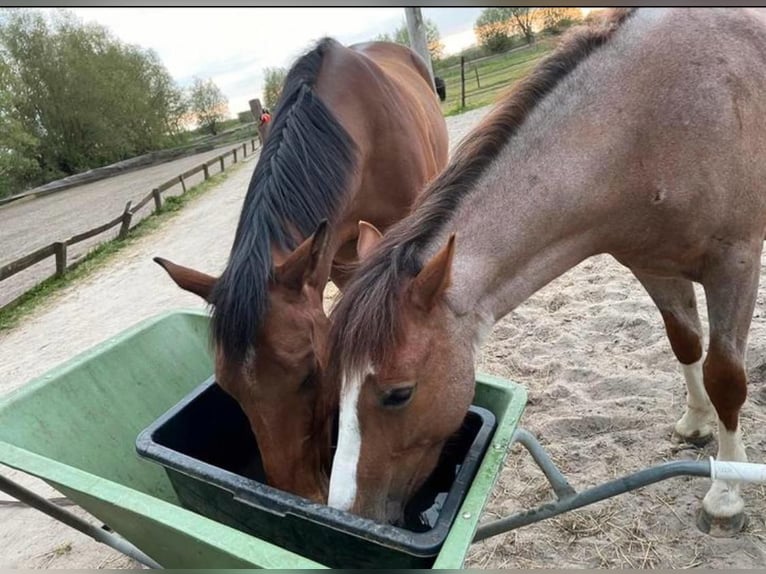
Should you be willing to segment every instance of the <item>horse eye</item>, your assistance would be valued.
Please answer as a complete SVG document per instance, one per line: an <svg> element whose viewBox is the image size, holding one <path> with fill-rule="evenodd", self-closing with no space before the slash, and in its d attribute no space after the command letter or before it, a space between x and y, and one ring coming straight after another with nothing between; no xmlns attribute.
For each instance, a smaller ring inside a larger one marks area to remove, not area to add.
<svg viewBox="0 0 766 574"><path fill-rule="evenodd" d="M403 406L409 402L413 393L414 387L403 387L394 389L385 395L382 400L382 406L387 407L399 407Z"/></svg>

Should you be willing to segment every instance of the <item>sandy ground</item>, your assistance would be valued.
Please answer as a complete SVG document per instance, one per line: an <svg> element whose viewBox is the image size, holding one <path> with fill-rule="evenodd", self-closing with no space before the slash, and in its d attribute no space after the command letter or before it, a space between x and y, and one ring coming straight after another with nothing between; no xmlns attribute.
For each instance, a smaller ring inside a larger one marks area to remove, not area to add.
<svg viewBox="0 0 766 574"><path fill-rule="evenodd" d="M659 313L631 275L608 257L594 257L550 284L499 323L479 358L479 370L515 380L527 386L530 399L521 424L534 432L578 489L666 460L715 455L715 440L702 449L689 448L671 441L672 424L682 414L685 394L682 379L663 332ZM222 185L193 202L159 231L133 244L114 262L86 280L59 293L18 328L0 336L0 394L10 391L68 358L144 319L167 309L203 306L195 297L177 289L150 259L157 254L216 274L223 266L253 163L249 163ZM745 568L766 564L766 488L751 487L745 493L750 525L737 539L714 539L700 533L693 524L695 514L709 481L679 478L474 545L466 565L474 568L527 567L673 567ZM0 502L0 567L118 568L135 566L132 562L31 510ZM766 285L761 289L751 334L749 358L750 399L742 417L750 460L762 462L766 438L766 386L762 383L766 374ZM520 447L513 448L483 518L488 519L547 501L550 495L543 477ZM479 110L448 120L453 145L487 110ZM49 497L57 494L34 481L13 475Z"/></svg>
<svg viewBox="0 0 766 574"><path fill-rule="evenodd" d="M609 256L588 259L537 293L497 324L482 352L477 369L517 381L527 387L530 399L520 424L535 434L578 491L645 467L670 460L707 458L716 454L716 440L699 449L672 441L672 427L683 412L686 397L683 379L666 339L659 312L633 276ZM561 568L679 568L695 566L709 568L763 568L766 562L766 487L750 486L744 491L749 525L737 539L718 539L702 534L695 526L696 512L710 484L707 479L677 478L473 545L467 564L472 567ZM762 280L750 338L748 359L749 397L742 418L747 454L752 462L763 462L766 448L766 281ZM520 446L512 448L483 520L491 519L554 500L545 478ZM698 302L704 308L704 294L697 288ZM703 323L707 334L707 317L703 310Z"/></svg>

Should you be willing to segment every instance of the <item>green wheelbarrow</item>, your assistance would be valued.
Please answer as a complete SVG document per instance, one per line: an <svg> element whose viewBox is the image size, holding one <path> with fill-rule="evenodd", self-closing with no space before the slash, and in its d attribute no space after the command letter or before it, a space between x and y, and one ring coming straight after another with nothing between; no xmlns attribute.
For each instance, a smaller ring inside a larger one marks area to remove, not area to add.
<svg viewBox="0 0 766 574"><path fill-rule="evenodd" d="M136 437L210 376L213 370L208 335L208 315L197 311L175 311L147 320L77 357L0 400L0 463L44 480L104 524L99 528L0 475L0 490L152 568L268 568L295 569L327 567L294 549L290 550L183 507L165 469L136 455ZM687 475L710 477L712 473L736 473L743 480L766 481L766 465L684 461L667 463L576 493L531 434L517 427L527 399L524 387L495 377L478 375L474 405L492 411L496 422L492 437L445 538L429 566L436 568L461 569L471 543L674 476ZM513 441L526 448L551 482L556 498L554 502L479 526L479 519Z"/></svg>

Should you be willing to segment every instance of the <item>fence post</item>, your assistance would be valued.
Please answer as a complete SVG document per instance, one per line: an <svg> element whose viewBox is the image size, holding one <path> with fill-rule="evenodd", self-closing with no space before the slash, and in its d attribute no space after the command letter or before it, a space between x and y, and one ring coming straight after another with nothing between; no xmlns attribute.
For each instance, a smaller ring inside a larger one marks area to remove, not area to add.
<svg viewBox="0 0 766 574"><path fill-rule="evenodd" d="M207 164L204 164L203 166L203 170L204 178L205 180L209 179L209 169Z"/></svg>
<svg viewBox="0 0 766 574"><path fill-rule="evenodd" d="M182 193L186 193L187 189L186 188L185 181L183 177L183 175L179 175L179 180L181 184L182 188Z"/></svg>
<svg viewBox="0 0 766 574"><path fill-rule="evenodd" d="M254 152L255 150L255 138L251 139L251 152Z"/></svg>
<svg viewBox="0 0 766 574"><path fill-rule="evenodd" d="M478 67L474 65L473 67L475 74L477 86L477 90L481 88L478 71Z"/></svg>
<svg viewBox="0 0 766 574"><path fill-rule="evenodd" d="M158 188L156 188L152 190L152 194L154 199L155 207L155 212L157 213L161 211L162 205L162 199L161 194Z"/></svg>
<svg viewBox="0 0 766 574"><path fill-rule="evenodd" d="M247 156L247 144L245 143L242 144L243 150L243 158L246 158Z"/></svg>
<svg viewBox="0 0 766 574"><path fill-rule="evenodd" d="M233 151L233 163L237 163L237 153L238 149L236 148L234 148Z"/></svg>
<svg viewBox="0 0 766 574"><path fill-rule="evenodd" d="M224 161L224 157L223 155L219 157L220 162L221 172L223 172L225 168Z"/></svg>
<svg viewBox="0 0 766 574"><path fill-rule="evenodd" d="M132 217L131 207L132 203L130 200L126 203L125 209L123 213L121 226L118 238L122 239L126 237L129 230Z"/></svg>
<svg viewBox="0 0 766 574"><path fill-rule="evenodd" d="M461 55L460 62L460 66L461 88L461 109L465 108L465 57Z"/></svg>
<svg viewBox="0 0 766 574"><path fill-rule="evenodd" d="M67 249L67 244L64 242L55 242L54 245L54 250L56 262L56 276L60 277L64 275L66 271Z"/></svg>

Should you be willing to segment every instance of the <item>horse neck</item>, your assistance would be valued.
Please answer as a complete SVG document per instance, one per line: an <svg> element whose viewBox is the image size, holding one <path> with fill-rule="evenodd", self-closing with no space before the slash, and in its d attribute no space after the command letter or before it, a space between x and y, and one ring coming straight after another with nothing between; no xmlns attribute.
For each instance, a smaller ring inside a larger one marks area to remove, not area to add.
<svg viewBox="0 0 766 574"><path fill-rule="evenodd" d="M448 292L448 302L456 313L480 324L478 338L492 325L545 285L593 254L607 250L608 234L606 230L611 217L620 217L614 210L619 208L598 175L608 152L608 140L591 145L568 138L565 133L578 133L576 125L554 127L551 123L530 121L529 127L521 130L474 185L433 248L442 245L447 233L456 233L456 255L451 286Z"/></svg>

